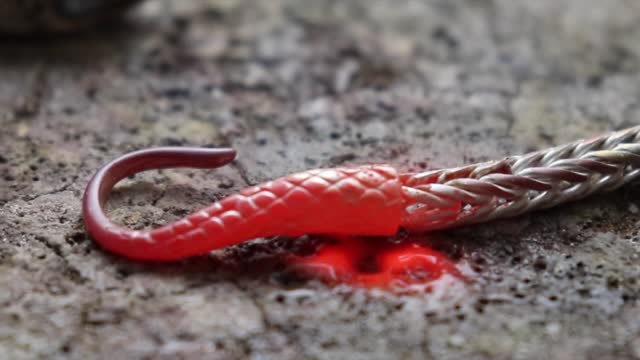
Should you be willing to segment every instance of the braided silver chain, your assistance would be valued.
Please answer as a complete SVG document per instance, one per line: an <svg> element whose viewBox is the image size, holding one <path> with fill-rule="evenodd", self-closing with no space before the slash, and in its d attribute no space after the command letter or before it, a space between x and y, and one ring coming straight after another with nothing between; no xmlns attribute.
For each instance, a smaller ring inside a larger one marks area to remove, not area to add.
<svg viewBox="0 0 640 360"><path fill-rule="evenodd" d="M421 231L447 228L515 216L530 211L552 207L562 203L579 199L594 193L616 189L640 176L640 126L627 129L587 140L583 140L519 156L508 157L500 160L447 169L443 169L403 175L403 195L413 203L405 211L404 227L410 230Z"/></svg>

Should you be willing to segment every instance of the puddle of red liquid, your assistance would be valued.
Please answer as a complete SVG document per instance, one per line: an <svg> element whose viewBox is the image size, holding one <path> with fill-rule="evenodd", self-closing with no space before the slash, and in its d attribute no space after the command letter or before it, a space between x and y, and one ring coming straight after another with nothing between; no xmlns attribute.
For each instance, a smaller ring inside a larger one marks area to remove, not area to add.
<svg viewBox="0 0 640 360"><path fill-rule="evenodd" d="M287 259L294 270L308 277L319 279L331 284L338 284L342 283L358 287L394 290L419 286L425 286L447 275L462 279L462 275L454 263L445 255L422 244L414 242L392 243L381 241L377 239L365 239L353 237L340 237L331 242L323 244L314 254L307 256L292 256Z"/></svg>

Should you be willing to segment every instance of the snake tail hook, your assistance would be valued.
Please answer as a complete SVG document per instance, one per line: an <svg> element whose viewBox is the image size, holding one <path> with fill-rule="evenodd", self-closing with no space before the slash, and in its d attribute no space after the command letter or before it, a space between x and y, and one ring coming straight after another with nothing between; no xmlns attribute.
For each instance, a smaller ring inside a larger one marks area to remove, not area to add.
<svg viewBox="0 0 640 360"><path fill-rule="evenodd" d="M216 249L240 243L255 238L279 235L296 236L310 233L368 235L391 235L398 231L404 203L398 173L386 164L347 168L312 170L291 175L248 188L227 197L176 222L148 231L136 231L123 228L111 222L102 209L109 193L117 182L140 171L173 167L215 168L225 165L234 159L235 151L231 149L212 149L171 147L142 150L125 155L104 166L90 181L84 194L83 207L85 225L90 234L106 249L131 258L151 260L173 260L206 253Z"/></svg>

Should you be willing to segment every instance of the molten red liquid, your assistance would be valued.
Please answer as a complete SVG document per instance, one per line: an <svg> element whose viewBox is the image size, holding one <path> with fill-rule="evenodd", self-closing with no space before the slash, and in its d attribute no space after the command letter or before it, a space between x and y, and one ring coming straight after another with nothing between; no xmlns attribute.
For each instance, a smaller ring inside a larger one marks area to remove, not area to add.
<svg viewBox="0 0 640 360"><path fill-rule="evenodd" d="M363 239L351 237L337 238L335 243L324 244L315 254L303 257L296 256L289 259L294 268L308 276L314 277L333 284L344 283L360 287L371 288L394 289L419 285L425 285L447 274L462 278L456 267L444 254L417 243L404 243L396 244L378 241L374 239Z"/></svg>

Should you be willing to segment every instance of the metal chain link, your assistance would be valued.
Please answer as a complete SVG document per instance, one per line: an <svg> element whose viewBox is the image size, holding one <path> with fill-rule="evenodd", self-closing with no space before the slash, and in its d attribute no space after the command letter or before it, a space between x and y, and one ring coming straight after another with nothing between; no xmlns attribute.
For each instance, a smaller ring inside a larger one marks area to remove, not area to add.
<svg viewBox="0 0 640 360"><path fill-rule="evenodd" d="M526 212L555 206L562 203L579 199L594 193L616 189L640 176L640 125L628 129L587 140L583 140L519 156L508 157L500 160L447 169L443 169L403 175L403 193L411 205L406 208L403 226L409 230L420 231L440 229L516 216Z"/></svg>

